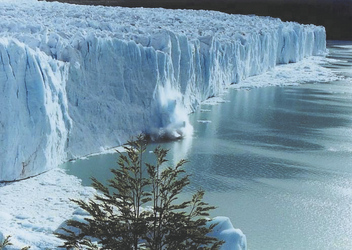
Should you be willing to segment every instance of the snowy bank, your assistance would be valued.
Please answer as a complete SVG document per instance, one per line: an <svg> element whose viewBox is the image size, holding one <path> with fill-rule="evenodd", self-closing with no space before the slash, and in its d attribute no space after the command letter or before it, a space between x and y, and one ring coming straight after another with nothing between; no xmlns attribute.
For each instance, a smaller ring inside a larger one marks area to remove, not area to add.
<svg viewBox="0 0 352 250"><path fill-rule="evenodd" d="M78 6L66 4L29 1L25 3L0 0L0 93L2 97L0 101L0 181L9 181L21 179L46 171L69 159L82 156L122 144L133 135L144 132L156 135L180 136L191 130L187 114L196 108L199 103L210 97L220 95L231 83L241 85L241 80L268 71L277 65L300 61L307 56L325 54L325 29L321 27L281 22L278 18L232 15L211 11L175 10L89 6Z"/></svg>
<svg viewBox="0 0 352 250"><path fill-rule="evenodd" d="M56 237L53 233L63 226L65 221L73 218L77 220L81 220L88 215L69 199L87 199L93 197L96 191L90 187L83 187L80 180L74 176L68 175L61 169L54 169L36 177L2 186L0 186L0 243L6 235L11 235L12 246L5 248L8 250L17 250L25 246L30 246L32 250L51 249L58 249L57 247L63 244L63 241ZM220 240L225 240L226 242L221 249L226 250L246 250L246 236L238 229L234 229L230 221L227 217L215 217L212 223L219 223L214 229L211 236L216 237Z"/></svg>
<svg viewBox="0 0 352 250"><path fill-rule="evenodd" d="M7 248L16 250L26 246L31 246L31 249L57 249L58 244L59 246L63 242L52 234L66 220L72 218L74 212L78 207L68 199L84 199L93 196L95 189L82 186L80 180L73 176L67 175L63 170L55 169L39 176L0 187L0 242L2 234L4 236L11 235L11 242L15 245Z"/></svg>

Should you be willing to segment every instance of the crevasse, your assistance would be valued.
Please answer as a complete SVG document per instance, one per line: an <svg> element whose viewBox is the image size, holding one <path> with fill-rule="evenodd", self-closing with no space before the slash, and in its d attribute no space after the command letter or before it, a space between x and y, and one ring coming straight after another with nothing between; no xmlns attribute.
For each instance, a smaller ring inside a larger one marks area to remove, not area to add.
<svg viewBox="0 0 352 250"><path fill-rule="evenodd" d="M25 6L1 3L2 19L0 23L1 32L0 47L0 144L0 181L12 181L41 173L69 159L82 156L122 144L133 135L143 132L156 136L181 136L191 129L187 114L196 109L199 103L210 97L218 95L231 84L241 84L241 80L264 72L280 64L297 62L306 56L325 54L325 28L316 26L282 22L277 19L252 16L231 15L209 11L112 8L107 7L77 6L66 4L39 2L32 2Z"/></svg>

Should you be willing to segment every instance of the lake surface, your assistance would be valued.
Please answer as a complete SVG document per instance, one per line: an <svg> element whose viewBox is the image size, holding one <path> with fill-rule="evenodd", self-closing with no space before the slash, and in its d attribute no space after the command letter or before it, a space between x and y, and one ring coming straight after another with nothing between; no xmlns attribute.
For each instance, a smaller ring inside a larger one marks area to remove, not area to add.
<svg viewBox="0 0 352 250"><path fill-rule="evenodd" d="M328 83L310 83L297 86L283 87L270 87L249 89L231 90L223 97L228 101L217 105L202 105L199 110L190 116L194 130L193 137L161 144L166 148L170 148L170 162L174 163L183 158L190 161L185 167L188 173L192 174L190 192L202 187L206 192L206 201L219 207L212 214L228 216L236 228L240 228L246 234L249 249L255 250L259 249L320 249L352 249L352 83L348 77L352 77L352 43L329 42L330 57L340 60L326 65L347 79ZM101 155L63 165L68 172L82 178L84 186L90 184L89 177L93 175L102 180L110 177L109 169L116 166L117 155Z"/></svg>

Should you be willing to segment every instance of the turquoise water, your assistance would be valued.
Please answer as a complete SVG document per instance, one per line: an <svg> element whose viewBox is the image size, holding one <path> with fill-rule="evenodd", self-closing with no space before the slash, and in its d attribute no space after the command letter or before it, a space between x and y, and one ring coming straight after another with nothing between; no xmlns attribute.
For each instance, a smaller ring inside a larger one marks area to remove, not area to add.
<svg viewBox="0 0 352 250"><path fill-rule="evenodd" d="M326 83L313 83L289 87L269 87L246 90L231 90L224 98L230 101L217 105L202 105L199 110L190 116L194 131L193 137L161 144L166 148L170 148L170 162L174 163L184 157L190 161L185 167L188 173L192 174L189 192L202 187L206 192L206 201L219 207L212 214L229 216L235 227L240 228L247 236L249 249L352 249L352 90L350 81L342 79L341 81ZM101 155L63 165L68 172L82 178L84 186L90 184L89 176L95 176L101 180L109 178L109 169L116 166L117 155ZM343 76L352 78L352 46L340 46L335 42L330 44L330 57L340 60L326 66L333 69Z"/></svg>

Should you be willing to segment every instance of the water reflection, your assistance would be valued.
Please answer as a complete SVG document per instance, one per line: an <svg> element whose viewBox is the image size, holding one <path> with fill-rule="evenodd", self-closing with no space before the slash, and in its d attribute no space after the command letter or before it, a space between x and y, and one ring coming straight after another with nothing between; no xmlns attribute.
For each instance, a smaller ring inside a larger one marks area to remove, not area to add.
<svg viewBox="0 0 352 250"><path fill-rule="evenodd" d="M190 161L185 167L188 173L192 174L190 191L200 188L206 189L206 201L219 206L215 213L230 217L235 226L240 228L247 234L250 249L352 249L352 106L351 69L352 49L342 44L331 48L330 58L345 60L329 63L328 67L338 70L343 79L337 82L321 84L308 84L291 87L272 87L242 90L231 90L224 98L229 101L218 105L204 105L190 117L194 130L193 136L180 141L164 143L163 147L170 148L170 163L174 164L184 157ZM70 167L70 171L84 179L84 175L104 175L104 166L115 166L117 155L96 157L88 161L80 161L86 168Z"/></svg>
<svg viewBox="0 0 352 250"><path fill-rule="evenodd" d="M175 165L181 160L184 159L188 159L192 146L192 139L193 141L192 135L188 135L183 138L183 139L176 142L172 143L172 153L173 151L172 158L172 164Z"/></svg>

